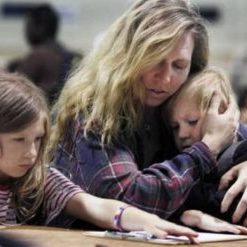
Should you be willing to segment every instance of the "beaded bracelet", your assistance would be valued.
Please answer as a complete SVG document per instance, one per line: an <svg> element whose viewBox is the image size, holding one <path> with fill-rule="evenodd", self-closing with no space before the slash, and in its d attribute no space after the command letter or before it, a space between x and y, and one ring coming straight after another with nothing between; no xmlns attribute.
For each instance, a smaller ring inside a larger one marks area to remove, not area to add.
<svg viewBox="0 0 247 247"><path fill-rule="evenodd" d="M118 208L114 216L113 221L114 225L117 229L117 230L121 231L125 231L122 226L121 223L121 218L124 211L129 207L134 207L130 205L125 205L123 206L118 207Z"/></svg>

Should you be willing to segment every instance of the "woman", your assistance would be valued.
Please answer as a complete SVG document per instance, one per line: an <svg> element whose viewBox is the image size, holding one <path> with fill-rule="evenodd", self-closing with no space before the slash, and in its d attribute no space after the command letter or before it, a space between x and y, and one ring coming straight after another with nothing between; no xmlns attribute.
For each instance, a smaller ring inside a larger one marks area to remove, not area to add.
<svg viewBox="0 0 247 247"><path fill-rule="evenodd" d="M216 166L215 157L225 146L232 142L239 115L233 102L229 104L228 108L224 114L218 114L219 100L217 96L213 97L209 113L206 117L202 141L195 144L189 149L171 160L166 160L172 147L170 135L162 129L160 107L170 96L174 94L185 81L190 74L202 70L208 62L208 39L207 32L201 18L186 1L176 0L139 0L129 10L112 25L102 41L91 53L84 63L71 77L65 86L54 109L57 115L56 122L52 132L50 150L55 165L70 173L74 182L90 193L102 197L119 199L160 216L166 218L183 203L192 187L205 174L209 172Z"/></svg>

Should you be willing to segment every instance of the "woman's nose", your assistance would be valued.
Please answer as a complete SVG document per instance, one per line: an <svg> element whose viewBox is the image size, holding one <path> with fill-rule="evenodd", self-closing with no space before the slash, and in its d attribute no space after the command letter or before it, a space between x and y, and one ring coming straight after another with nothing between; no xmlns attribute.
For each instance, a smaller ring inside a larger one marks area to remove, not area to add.
<svg viewBox="0 0 247 247"><path fill-rule="evenodd" d="M155 76L156 80L160 82L162 85L166 85L170 84L171 80L171 70L169 65L167 64L163 64L161 65L160 65L155 74Z"/></svg>

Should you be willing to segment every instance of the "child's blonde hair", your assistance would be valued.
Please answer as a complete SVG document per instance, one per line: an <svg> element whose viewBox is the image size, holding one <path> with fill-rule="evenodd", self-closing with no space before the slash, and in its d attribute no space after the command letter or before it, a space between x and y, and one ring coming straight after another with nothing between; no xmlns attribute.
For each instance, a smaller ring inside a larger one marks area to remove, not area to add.
<svg viewBox="0 0 247 247"><path fill-rule="evenodd" d="M164 106L165 107L164 114L164 118L169 118L172 109L174 104L177 100L183 99L195 103L200 111L203 112L207 111L208 108L213 95L216 90L223 96L219 111L223 112L226 110L227 104L229 101L230 97L234 97L234 93L232 89L231 83L228 77L224 71L218 68L214 67L207 67L202 71L190 77L181 87L169 100Z"/></svg>
<svg viewBox="0 0 247 247"><path fill-rule="evenodd" d="M23 177L14 179L11 187L13 194L12 203L17 212L17 214L21 219L18 220L27 220L34 214L42 203L43 197L44 182L46 171L45 166L46 162L45 147L47 143L49 133L49 117L47 105L43 92L26 78L20 75L1 72L0 73L0 133L8 133L20 131L26 128L31 124L37 121L41 115L41 113L44 118L45 135L42 140L36 163L32 169L27 172Z"/></svg>

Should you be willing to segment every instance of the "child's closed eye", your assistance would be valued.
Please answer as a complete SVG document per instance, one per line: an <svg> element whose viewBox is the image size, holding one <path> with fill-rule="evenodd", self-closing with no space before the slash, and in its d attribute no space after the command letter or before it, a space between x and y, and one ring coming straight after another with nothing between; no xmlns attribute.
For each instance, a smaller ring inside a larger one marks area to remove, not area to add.
<svg viewBox="0 0 247 247"><path fill-rule="evenodd" d="M192 120L188 121L189 125L194 126L198 123L198 119L194 119L196 120Z"/></svg>
<svg viewBox="0 0 247 247"><path fill-rule="evenodd" d="M179 125L177 124L171 124L171 128L173 131L177 131L179 127Z"/></svg>

